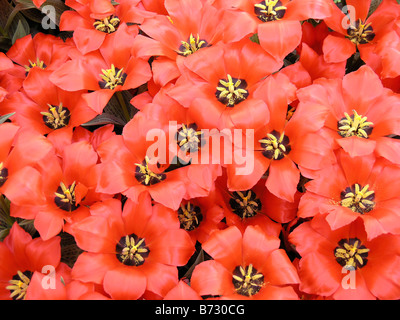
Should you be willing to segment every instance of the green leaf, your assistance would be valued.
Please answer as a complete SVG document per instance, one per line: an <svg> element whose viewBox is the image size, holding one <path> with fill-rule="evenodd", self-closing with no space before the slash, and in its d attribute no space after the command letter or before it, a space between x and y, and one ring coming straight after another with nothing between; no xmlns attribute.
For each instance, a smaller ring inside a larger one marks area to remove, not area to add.
<svg viewBox="0 0 400 320"><path fill-rule="evenodd" d="M125 122L121 119L111 114L105 113L104 113L97 116L93 119L81 125L84 127L89 126L97 126L101 125L112 124L122 126L126 125L125 124Z"/></svg>
<svg viewBox="0 0 400 320"><path fill-rule="evenodd" d="M18 23L17 28L13 35L12 40L12 44L14 44L18 38L19 39L22 38L28 34L25 29L22 22L19 19Z"/></svg>
<svg viewBox="0 0 400 320"><path fill-rule="evenodd" d="M20 11L25 10L32 8L36 8L35 7L32 2L29 6L29 4L17 4L9 15L8 18L5 28L6 32L8 30L11 25L11 24L16 16Z"/></svg>
<svg viewBox="0 0 400 320"><path fill-rule="evenodd" d="M15 114L15 111L14 113L10 113L2 116L0 116L0 124L1 124L3 123Z"/></svg>
<svg viewBox="0 0 400 320"><path fill-rule="evenodd" d="M203 249L201 249L197 256L195 261L190 267L186 273L185 272L184 278L188 278L190 279L194 269L197 265L204 261L205 261L205 257Z"/></svg>
<svg viewBox="0 0 400 320"><path fill-rule="evenodd" d="M253 34L250 38L250 40L258 44L260 44L258 34L257 33Z"/></svg>

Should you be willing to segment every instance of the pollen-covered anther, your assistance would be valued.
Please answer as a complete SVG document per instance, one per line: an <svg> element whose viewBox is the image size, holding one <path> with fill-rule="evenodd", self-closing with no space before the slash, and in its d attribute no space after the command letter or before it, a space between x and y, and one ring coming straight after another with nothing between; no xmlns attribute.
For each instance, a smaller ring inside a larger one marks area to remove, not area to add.
<svg viewBox="0 0 400 320"><path fill-rule="evenodd" d="M202 40L198 34L195 38L192 33L191 35L190 33L189 39L186 41L181 41L181 44L177 52L180 55L184 56L188 56L194 53L200 49L208 46L208 44L206 40Z"/></svg>
<svg viewBox="0 0 400 320"><path fill-rule="evenodd" d="M49 109L47 110L49 111L41 112L41 114L44 122L46 126L54 130L56 130L64 127L68 125L70 120L71 114L68 108L64 107L62 103L61 103L57 106L56 106L48 104Z"/></svg>
<svg viewBox="0 0 400 320"><path fill-rule="evenodd" d="M28 72L33 68L37 67L41 69L45 69L46 67L45 62L41 60L38 58L37 57L36 61L32 62L33 61L29 60L29 65L25 65L24 67L26 72Z"/></svg>
<svg viewBox="0 0 400 320"><path fill-rule="evenodd" d="M357 212L363 214L368 212L374 209L375 205L374 198L375 200L375 195L374 191L370 190L368 184L362 187L358 184L354 184L354 185L345 189L341 194L341 198L340 205L349 208L354 212Z"/></svg>
<svg viewBox="0 0 400 320"><path fill-rule="evenodd" d="M364 24L361 19L360 19L355 22L351 24L347 31L348 37L350 41L357 45L360 44L364 44L368 43L374 39L375 38L375 34L371 25L371 23Z"/></svg>
<svg viewBox="0 0 400 320"><path fill-rule="evenodd" d="M32 274L32 272L28 271L22 272L17 270L17 274L13 276L12 280L9 280L9 285L5 288L11 292L10 297L11 298L15 300L23 300L25 299L27 290L29 286Z"/></svg>
<svg viewBox="0 0 400 320"><path fill-rule="evenodd" d="M144 160L141 164L135 163L136 167L135 174L135 178L142 184L146 186L149 186L158 183L162 181L166 178L166 175L162 173L160 174L154 173L149 167L149 158L146 156Z"/></svg>
<svg viewBox="0 0 400 320"><path fill-rule="evenodd" d="M274 130L265 137L259 141L263 150L262 154L269 159L278 160L282 159L286 155L291 151L291 148L289 139L284 133L280 134L280 133Z"/></svg>
<svg viewBox="0 0 400 320"><path fill-rule="evenodd" d="M256 15L261 21L266 22L270 21L279 20L283 18L285 14L287 7L283 6L281 1L277 0L266 0L254 5L254 11Z"/></svg>
<svg viewBox="0 0 400 320"><path fill-rule="evenodd" d="M350 116L347 112L344 113L345 117L341 119L338 123L338 132L340 136L345 137L357 136L358 137L367 139L371 133L373 129L374 123L367 121L367 117L358 114L357 111L353 110L353 115Z"/></svg>
<svg viewBox="0 0 400 320"><path fill-rule="evenodd" d="M54 200L56 204L60 209L70 212L75 210L80 206L76 204L75 190L76 186L76 182L74 181L69 187L65 187L67 186L62 182L61 181L60 185L55 193L55 198Z"/></svg>
<svg viewBox="0 0 400 320"><path fill-rule="evenodd" d="M178 144L181 149L186 152L194 152L198 151L204 142L202 139L204 135L202 131L201 130L197 130L197 125L194 123L188 125L182 124L182 127L178 130L176 138Z"/></svg>
<svg viewBox="0 0 400 320"><path fill-rule="evenodd" d="M178 210L178 216L180 223L180 227L185 230L187 231L191 231L197 228L200 224L203 219L203 215L202 215L200 207L194 205L189 202L185 205L186 204L181 204L180 208Z"/></svg>
<svg viewBox="0 0 400 320"><path fill-rule="evenodd" d="M8 177L8 170L5 166L4 168L4 163L2 162L0 162L0 187L3 186L6 181Z"/></svg>
<svg viewBox="0 0 400 320"><path fill-rule="evenodd" d="M224 104L228 107L233 107L237 104L243 101L248 97L249 93L247 89L247 82L242 79L232 78L230 74L228 74L226 79L219 81L219 85L215 94L217 98L220 102Z"/></svg>
<svg viewBox="0 0 400 320"><path fill-rule="evenodd" d="M254 295L259 292L264 285L264 278L263 274L259 273L255 267L251 264L246 267L239 266L234 269L232 277L232 281L235 289L238 294L245 296L250 297Z"/></svg>
<svg viewBox="0 0 400 320"><path fill-rule="evenodd" d="M233 192L229 203L232 209L232 211L242 219L250 218L254 216L262 209L262 205L260 200L257 196L256 193L251 190L245 191L237 191Z"/></svg>
<svg viewBox="0 0 400 320"><path fill-rule="evenodd" d="M93 24L96 30L106 33L112 33L116 31L120 23L120 19L116 16L115 16L112 15L108 17L103 19L96 20Z"/></svg>
<svg viewBox="0 0 400 320"><path fill-rule="evenodd" d="M145 242L145 238L139 238L136 234L131 234L121 238L116 247L116 255L118 260L122 263L129 266L139 266L143 264L148 256L150 251Z"/></svg>
<svg viewBox="0 0 400 320"><path fill-rule="evenodd" d="M338 246L334 250L334 255L336 260L339 264L347 269L351 270L355 270L355 269L364 267L368 261L367 257L370 250L363 245L361 245L361 241L355 237L350 239L343 239L338 242Z"/></svg>
<svg viewBox="0 0 400 320"><path fill-rule="evenodd" d="M113 90L119 85L123 85L127 76L123 71L123 67L122 69L114 68L116 67L112 64L110 69L102 69L102 74L100 74L102 81L99 82L99 86L103 89L108 89Z"/></svg>

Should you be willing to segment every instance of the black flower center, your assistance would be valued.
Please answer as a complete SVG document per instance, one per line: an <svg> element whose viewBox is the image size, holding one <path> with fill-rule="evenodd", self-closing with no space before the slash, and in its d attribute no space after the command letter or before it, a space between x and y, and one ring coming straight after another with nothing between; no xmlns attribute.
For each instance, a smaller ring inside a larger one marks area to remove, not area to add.
<svg viewBox="0 0 400 320"><path fill-rule="evenodd" d="M41 60L38 58L37 57L36 61L32 62L33 61L29 60L29 65L25 65L24 67L26 72L27 75L31 69L37 67L41 69L45 69L47 67L45 63Z"/></svg>
<svg viewBox="0 0 400 320"><path fill-rule="evenodd" d="M191 231L197 228L200 224L203 219L203 216L201 212L201 208L192 204L189 201L186 205L182 204L178 210L178 217L180 222L180 226L181 228L186 230L187 231Z"/></svg>
<svg viewBox="0 0 400 320"><path fill-rule="evenodd" d="M374 39L375 38L375 34L371 25L371 23L365 24L359 19L350 26L347 31L348 37L350 41L357 45L360 44L364 44L368 43Z"/></svg>
<svg viewBox="0 0 400 320"><path fill-rule="evenodd" d="M59 208L65 211L70 212L74 211L75 210L80 206L76 204L75 191L76 184L75 181L68 187L67 188L63 182L60 183L60 185L55 193L55 196L54 201Z"/></svg>
<svg viewBox="0 0 400 320"><path fill-rule="evenodd" d="M375 200L375 194L373 190L369 190L369 184L363 187L358 184L355 184L350 187L348 187L343 191L341 193L341 198L340 205L349 208L354 212L364 214L374 209L375 205L374 198Z"/></svg>
<svg viewBox="0 0 400 320"><path fill-rule="evenodd" d="M201 37L197 34L196 38L191 33L187 41L181 41L181 44L177 52L180 55L184 56L188 56L194 53L200 49L209 46L208 42L205 40L199 38Z"/></svg>
<svg viewBox="0 0 400 320"><path fill-rule="evenodd" d="M281 1L277 0L266 0L254 5L254 11L258 19L259 19L264 22L279 20L283 18L285 14L287 7L283 6Z"/></svg>
<svg viewBox="0 0 400 320"><path fill-rule="evenodd" d="M94 26L96 30L106 33L112 33L116 31L120 23L120 19L116 16L112 15L108 17L103 19L99 19L94 22L93 25Z"/></svg>
<svg viewBox="0 0 400 320"><path fill-rule="evenodd" d="M334 255L336 260L339 264L347 269L351 270L355 270L355 269L364 267L369 259L367 259L368 255L369 249L364 246L358 238L351 238L349 239L342 239L338 242L338 246L334 250Z"/></svg>
<svg viewBox="0 0 400 320"><path fill-rule="evenodd" d="M122 263L128 266L139 266L143 264L148 256L150 252L149 248L146 245L144 238L140 238L135 234L130 234L122 237L116 246L116 255L118 260Z"/></svg>
<svg viewBox="0 0 400 320"><path fill-rule="evenodd" d="M62 103L61 103L57 106L52 105L48 104L49 108L47 112L41 112L43 120L46 126L54 130L56 130L64 127L68 125L71 117L71 114L68 108L64 107Z"/></svg>
<svg viewBox="0 0 400 320"><path fill-rule="evenodd" d="M232 211L242 219L250 218L255 216L262 209L262 205L260 200L255 193L251 189L246 191L237 191L233 192L229 201Z"/></svg>
<svg viewBox="0 0 400 320"><path fill-rule="evenodd" d="M123 67L122 69L114 68L116 67L112 64L110 69L102 70L102 74L100 74L100 76L102 80L98 82L101 89L107 89L114 90L118 85L123 86L127 77L127 74L123 72Z"/></svg>
<svg viewBox="0 0 400 320"><path fill-rule="evenodd" d="M233 78L228 74L226 79L219 80L218 86L215 94L218 100L219 101L228 107L233 107L243 101L247 98L249 94L247 90L247 83L244 79Z"/></svg>
<svg viewBox="0 0 400 320"><path fill-rule="evenodd" d="M0 187L3 186L6 181L8 177L8 169L4 167L4 165L1 161L0 164Z"/></svg>
<svg viewBox="0 0 400 320"><path fill-rule="evenodd" d="M182 124L182 126L177 132L175 138L181 150L189 153L193 152L197 152L205 143L204 137L204 133L200 130L198 132L196 123L192 123L188 125Z"/></svg>
<svg viewBox="0 0 400 320"><path fill-rule="evenodd" d="M266 158L275 160L279 160L283 159L285 155L289 154L291 150L290 141L288 137L283 133L281 134L274 130L270 133L268 135L259 141L263 150L262 153Z"/></svg>
<svg viewBox="0 0 400 320"><path fill-rule="evenodd" d="M159 174L155 173L149 169L149 158L146 156L144 161L140 164L134 164L136 165L135 174L135 178L142 184L146 186L148 186L153 185L162 181L166 178L166 174L163 173Z"/></svg>
<svg viewBox="0 0 400 320"><path fill-rule="evenodd" d="M345 138L347 137L356 136L362 138L368 139L369 135L372 133L373 127L373 123L368 121L367 117L360 115L353 109L353 115L350 116L347 112L344 113L345 117L338 121L338 131L339 135Z"/></svg>
<svg viewBox="0 0 400 320"><path fill-rule="evenodd" d="M31 271L26 271L22 272L17 270L17 274L12 277L12 280L9 280L9 285L5 288L10 291L10 297L14 300L24 300L26 295L27 290L29 286L31 278L33 274Z"/></svg>
<svg viewBox="0 0 400 320"><path fill-rule="evenodd" d="M254 295L258 293L264 284L264 276L260 273L250 264L246 267L238 266L234 269L232 277L232 281L235 289L238 294L249 297Z"/></svg>

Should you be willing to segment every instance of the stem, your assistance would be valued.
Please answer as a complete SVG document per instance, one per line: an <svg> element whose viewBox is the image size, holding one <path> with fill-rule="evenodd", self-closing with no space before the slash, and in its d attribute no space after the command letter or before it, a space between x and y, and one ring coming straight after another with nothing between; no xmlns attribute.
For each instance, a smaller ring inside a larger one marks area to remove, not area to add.
<svg viewBox="0 0 400 320"><path fill-rule="evenodd" d="M126 120L128 123L131 119L130 114L129 112L121 91L117 91L116 94L119 102L122 108L123 113Z"/></svg>

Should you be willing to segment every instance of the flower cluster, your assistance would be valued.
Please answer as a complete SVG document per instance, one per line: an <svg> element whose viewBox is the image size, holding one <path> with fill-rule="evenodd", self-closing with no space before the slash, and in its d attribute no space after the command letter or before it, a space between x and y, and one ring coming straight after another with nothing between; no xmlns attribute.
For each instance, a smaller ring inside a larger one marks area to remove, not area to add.
<svg viewBox="0 0 400 320"><path fill-rule="evenodd" d="M67 38L44 32L19 37L0 57L0 282L0 299L171 299L400 299L400 4L395 0L117 0L68 0L57 27ZM32 1L39 8L44 1Z"/></svg>

